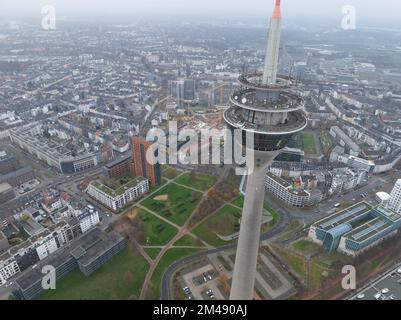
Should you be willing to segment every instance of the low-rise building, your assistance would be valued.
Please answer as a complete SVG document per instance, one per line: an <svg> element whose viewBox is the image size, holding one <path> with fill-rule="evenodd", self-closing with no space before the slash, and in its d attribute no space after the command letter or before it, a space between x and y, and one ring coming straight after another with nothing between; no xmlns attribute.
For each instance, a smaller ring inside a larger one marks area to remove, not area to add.
<svg viewBox="0 0 401 320"><path fill-rule="evenodd" d="M100 220L98 211L91 209L88 208L83 211L78 213L72 220L74 220L69 223L79 226L80 231L81 233L85 233L99 224Z"/></svg>
<svg viewBox="0 0 401 320"><path fill-rule="evenodd" d="M10 245L7 238L5 234L0 230L0 254L5 251L9 249L10 247Z"/></svg>
<svg viewBox="0 0 401 320"><path fill-rule="evenodd" d="M12 187L17 187L21 185L34 179L35 179L35 175L33 169L28 167L25 167L18 169L15 171L10 172L4 175L0 175L0 182L5 182L9 183Z"/></svg>
<svg viewBox="0 0 401 320"><path fill-rule="evenodd" d="M388 237L397 233L401 225L401 215L394 212L382 206L375 208L364 202L362 202L335 213L315 223L310 227L309 236L313 241L323 246L324 249L330 252L338 251L351 256L356 256L381 242Z"/></svg>
<svg viewBox="0 0 401 320"><path fill-rule="evenodd" d="M299 207L301 208L310 205L311 193L307 191L301 190L296 189L289 183L285 180L277 176L270 172L268 172L266 178L266 187L267 191L277 198L284 202L290 206Z"/></svg>
<svg viewBox="0 0 401 320"><path fill-rule="evenodd" d="M6 153L2 153L1 155L0 153L0 175L3 175L13 171L17 170L18 166L18 162L15 158L11 156L7 156Z"/></svg>
<svg viewBox="0 0 401 320"><path fill-rule="evenodd" d="M64 247L71 242L75 238L73 233L72 226L64 221L59 222L59 223L52 225L31 237L27 240L18 245L13 246L7 251L0 255L0 270L3 270L2 275L2 281L5 282L12 277L20 272L22 272L41 261L56 253L59 249Z"/></svg>
<svg viewBox="0 0 401 320"><path fill-rule="evenodd" d="M89 276L113 257L124 249L126 244L124 238L114 232L108 233L96 228L72 242L69 247L58 251L40 262L35 269L29 270L20 276L16 281L17 288L13 293L14 297L19 300L33 300L46 290L42 286L43 275L41 271L43 266L50 265L54 267L56 272L56 280L60 280L74 270L78 268L84 275Z"/></svg>
<svg viewBox="0 0 401 320"><path fill-rule="evenodd" d="M133 169L132 156L128 156L115 160L104 167L105 175L110 179L115 178L119 178L125 175L131 174L133 173Z"/></svg>
<svg viewBox="0 0 401 320"><path fill-rule="evenodd" d="M0 183L0 204L3 203L4 203L15 198L15 194L14 190L10 184L6 183Z"/></svg>
<svg viewBox="0 0 401 320"><path fill-rule="evenodd" d="M13 256L8 253L6 253L0 256L0 285L2 285L6 283L8 279L9 279L20 272L20 270L16 260Z"/></svg>
<svg viewBox="0 0 401 320"><path fill-rule="evenodd" d="M330 134L331 134L333 138L338 139L339 143L344 147L345 146L349 148L350 155L357 156L361 153L361 148L346 134L343 130L336 126L335 126L330 129Z"/></svg>
<svg viewBox="0 0 401 320"><path fill-rule="evenodd" d="M117 211L122 208L129 203L137 199L149 191L149 180L138 176L137 178L133 179L124 185L115 190L106 186L98 181L92 182L89 185L87 189L87 193L102 204L114 211Z"/></svg>
<svg viewBox="0 0 401 320"><path fill-rule="evenodd" d="M92 152L82 151L74 152L61 144L44 136L43 132L44 130L42 125L34 124L10 130L10 138L12 142L36 157L50 166L53 167L62 173L67 174L85 171L98 165L98 155Z"/></svg>

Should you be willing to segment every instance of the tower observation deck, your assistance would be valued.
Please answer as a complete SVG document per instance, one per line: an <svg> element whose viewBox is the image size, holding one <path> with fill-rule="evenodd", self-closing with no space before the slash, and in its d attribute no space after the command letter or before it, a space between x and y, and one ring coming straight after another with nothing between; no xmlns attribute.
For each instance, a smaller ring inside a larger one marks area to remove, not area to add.
<svg viewBox="0 0 401 320"><path fill-rule="evenodd" d="M274 159L294 135L303 130L307 125L307 120L303 112L305 104L301 94L294 80L287 76L277 75L281 32L281 0L276 0L274 11L270 21L269 38L267 47L264 71L241 75L239 79L240 87L230 98L230 108L225 111L224 119L230 129L242 131L242 139L233 143L238 143L247 148L246 141L247 132L253 136L254 142L252 150L255 162L255 167L252 172L248 172L245 197L231 290L230 299L235 300L248 300L253 298L255 278L259 245L263 206L265 191L265 181L268 167Z"/></svg>

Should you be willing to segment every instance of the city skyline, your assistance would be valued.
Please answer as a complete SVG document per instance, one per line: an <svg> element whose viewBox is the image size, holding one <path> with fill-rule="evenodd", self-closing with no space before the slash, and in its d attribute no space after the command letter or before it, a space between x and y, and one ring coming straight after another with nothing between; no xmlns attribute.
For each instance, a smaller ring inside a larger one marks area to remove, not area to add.
<svg viewBox="0 0 401 320"><path fill-rule="evenodd" d="M94 17L99 15L128 14L166 14L170 15L179 14L204 15L228 17L249 16L265 17L273 7L270 1L254 0L247 1L247 6L242 6L240 0L234 1L223 0L217 3L211 0L201 1L194 0L188 1L174 0L166 2L161 0L136 0L132 1L126 0L118 0L114 1L106 0L91 0L83 2L76 0L57 0L39 0L26 3L17 2L10 0L4 0L0 5L0 12L12 18L34 17L40 14L42 6L53 5L58 11L59 17ZM306 0L302 1L294 0L287 0L282 3L283 10L287 11L287 19L303 18L308 17L316 19L317 17L332 18L341 17L343 6L355 6L359 20L366 22L386 22L395 20L401 13L397 0L385 0L381 1L367 0L336 0L332 1Z"/></svg>
<svg viewBox="0 0 401 320"><path fill-rule="evenodd" d="M399 10L395 1L299 1L291 0L209 1L75 1L2 1L0 5L0 104L0 300L155 300L153 315L184 315L192 313L184 300L209 301L207 312L220 310L214 301L243 299L240 310L233 301L225 304L228 313L244 314L252 309L245 300L255 299L270 307L277 300L401 300L401 33L394 22ZM157 300L177 300L174 309Z"/></svg>

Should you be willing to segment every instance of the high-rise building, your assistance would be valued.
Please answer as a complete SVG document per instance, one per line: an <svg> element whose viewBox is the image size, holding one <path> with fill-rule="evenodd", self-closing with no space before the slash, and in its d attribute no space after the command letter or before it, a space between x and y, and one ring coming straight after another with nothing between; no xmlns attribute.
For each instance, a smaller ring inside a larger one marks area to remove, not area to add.
<svg viewBox="0 0 401 320"><path fill-rule="evenodd" d="M390 195L390 198L388 206L391 210L399 214L401 214L401 179L398 179Z"/></svg>
<svg viewBox="0 0 401 320"><path fill-rule="evenodd" d="M139 177L143 177L148 179L153 187L159 186L161 183L161 171L160 164L158 163L153 164L151 159L147 159L147 154L149 149L153 143L149 142L144 139L136 137L132 137L132 147L134 166L134 170L135 176Z"/></svg>
<svg viewBox="0 0 401 320"><path fill-rule="evenodd" d="M196 87L195 80L187 79L185 80L184 81L184 100L189 101L191 101L195 100L195 95Z"/></svg>
<svg viewBox="0 0 401 320"><path fill-rule="evenodd" d="M258 72L251 75L241 75L239 79L240 89L234 92L230 100L231 107L224 114L224 118L230 129L242 131L242 137L233 141L246 148L248 154L253 152L255 167L252 171L248 172L245 197L231 290L230 299L235 300L248 300L253 298L262 216L265 188L265 181L268 167L279 153L287 144L294 135L304 129L308 123L303 111L305 103L293 80L287 76L281 76L277 74L279 53L281 21L280 0L276 0L274 12L270 22L269 40L266 52L266 59L263 73ZM249 134L254 137L254 144L252 148L244 142Z"/></svg>
<svg viewBox="0 0 401 320"><path fill-rule="evenodd" d="M189 79L180 79L182 80L170 81L169 86L169 90L170 94L173 98L177 100L177 102L180 106L184 106L184 102L191 102L195 100L196 88L196 84L195 80Z"/></svg>

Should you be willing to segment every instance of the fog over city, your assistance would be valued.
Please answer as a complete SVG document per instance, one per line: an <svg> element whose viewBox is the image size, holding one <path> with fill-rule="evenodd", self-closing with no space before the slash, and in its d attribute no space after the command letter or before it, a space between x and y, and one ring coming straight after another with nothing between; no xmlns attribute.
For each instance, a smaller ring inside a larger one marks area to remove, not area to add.
<svg viewBox="0 0 401 320"><path fill-rule="evenodd" d="M188 315L252 317L257 304L270 311L276 300L401 300L401 0L0 0L0 301L4 315L3 300L129 301L129 308L161 320L166 316L178 319ZM103 313L105 308L87 308L91 315L98 309ZM76 311L68 306L59 312ZM384 317L385 308L376 308ZM280 314L288 310L279 305Z"/></svg>
<svg viewBox="0 0 401 320"><path fill-rule="evenodd" d="M258 0L241 1L237 0L221 0L217 1L209 0L145 0L88 0L84 1L74 0L38 0L28 1L2 0L0 4L0 16L12 18L17 18L38 15L44 5L50 4L55 6L60 16L91 16L109 14L154 13L161 14L193 14L219 16L264 16L271 11L274 1ZM383 0L379 1L369 0L332 0L328 1L314 0L284 0L281 5L288 18L305 17L333 17L341 14L342 6L347 5L355 5L359 20L377 22L383 24L397 20L401 13L401 7L398 0Z"/></svg>

